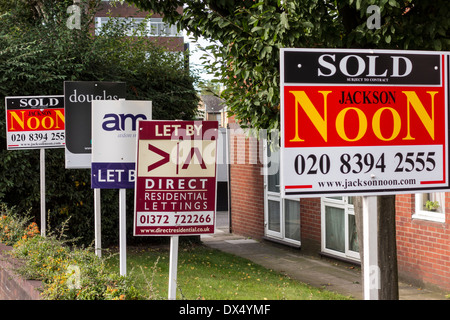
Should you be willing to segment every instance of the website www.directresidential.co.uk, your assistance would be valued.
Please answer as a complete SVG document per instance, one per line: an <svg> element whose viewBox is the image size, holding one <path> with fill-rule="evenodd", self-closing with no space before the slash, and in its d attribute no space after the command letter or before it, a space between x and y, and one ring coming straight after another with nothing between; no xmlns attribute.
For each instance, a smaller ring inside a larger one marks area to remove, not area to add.
<svg viewBox="0 0 450 320"><path fill-rule="evenodd" d="M331 187L336 188L343 188L344 190L349 188L366 187L378 187L401 186L409 186L416 185L416 179L378 179L380 180L370 179L364 180L357 178L359 179L352 180L346 179L342 181L321 181L317 183L320 188L327 188Z"/></svg>

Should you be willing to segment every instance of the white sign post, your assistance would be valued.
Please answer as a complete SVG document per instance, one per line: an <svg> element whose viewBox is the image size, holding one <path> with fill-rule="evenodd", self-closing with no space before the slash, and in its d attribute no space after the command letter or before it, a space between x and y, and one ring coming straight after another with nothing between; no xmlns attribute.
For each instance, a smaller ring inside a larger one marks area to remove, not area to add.
<svg viewBox="0 0 450 320"><path fill-rule="evenodd" d="M91 186L94 190L103 189L119 189L119 235L120 275L126 275L126 188L134 188L136 153L136 129L139 120L150 120L152 116L152 101L129 101L123 100L98 100L92 101L92 150L91 173ZM100 190L96 196L98 202L96 206L96 237L101 235L100 227L99 200ZM100 239L96 243L96 250L100 253Z"/></svg>
<svg viewBox="0 0 450 320"><path fill-rule="evenodd" d="M40 208L41 212L41 228L40 232L43 237L47 236L46 235L46 195L46 189L45 184L46 186L45 177L45 149L43 148L41 149L40 150L40 182L41 204Z"/></svg>
<svg viewBox="0 0 450 320"><path fill-rule="evenodd" d="M126 275L126 218L126 189L119 189L119 244L120 266L120 275Z"/></svg>
<svg viewBox="0 0 450 320"><path fill-rule="evenodd" d="M364 300L378 300L380 285L380 271L378 263L378 223L377 196L364 196L363 199L363 243L363 250L364 254L363 259L363 266L364 272L363 276Z"/></svg>
<svg viewBox="0 0 450 320"><path fill-rule="evenodd" d="M170 241L170 249L169 272L169 277L168 298L170 300L176 300L177 277L178 255L179 236L171 236Z"/></svg>
<svg viewBox="0 0 450 320"><path fill-rule="evenodd" d="M94 220L95 246L95 252L98 257L101 257L102 253L101 252L102 245L101 244L101 189L96 188L95 190L94 188Z"/></svg>

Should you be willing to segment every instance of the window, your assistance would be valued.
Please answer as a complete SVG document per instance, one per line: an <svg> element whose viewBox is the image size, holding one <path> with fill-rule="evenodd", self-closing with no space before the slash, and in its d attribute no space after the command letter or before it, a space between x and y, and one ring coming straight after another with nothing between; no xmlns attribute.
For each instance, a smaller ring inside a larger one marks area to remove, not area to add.
<svg viewBox="0 0 450 320"><path fill-rule="evenodd" d="M268 238L299 247L301 243L300 228L300 199L285 199L281 198L280 189L280 178L279 169L280 155L278 146L272 146L264 139L264 183L265 189L264 197L265 205L265 218L264 216L265 236Z"/></svg>
<svg viewBox="0 0 450 320"><path fill-rule="evenodd" d="M421 193L415 195L415 212L411 218L440 222L445 222L445 192L438 192L436 193Z"/></svg>
<svg viewBox="0 0 450 320"><path fill-rule="evenodd" d="M322 219L321 223L322 237L321 248L322 252L336 256L356 261L360 261L359 247L353 201L353 197L341 196L334 196L332 197L325 197L321 198L321 209Z"/></svg>
<svg viewBox="0 0 450 320"><path fill-rule="evenodd" d="M132 36L134 32L134 28L137 28L138 24L145 23L145 34L141 34L144 36L155 36L162 37L166 36L173 37L182 37L182 33L178 32L176 25L171 25L163 22L161 18L151 18L147 19L141 18L128 18L118 17L114 19L118 22L130 23L130 29L127 35ZM100 34L100 31L103 25L105 25L111 19L108 17L95 17L96 29L96 35Z"/></svg>

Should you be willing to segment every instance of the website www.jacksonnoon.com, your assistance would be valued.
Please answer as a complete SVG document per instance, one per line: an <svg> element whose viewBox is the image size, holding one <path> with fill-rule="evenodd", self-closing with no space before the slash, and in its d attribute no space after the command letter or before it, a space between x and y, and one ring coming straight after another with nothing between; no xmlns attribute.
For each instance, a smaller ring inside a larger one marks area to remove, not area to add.
<svg viewBox="0 0 450 320"><path fill-rule="evenodd" d="M366 180L357 178L359 179L351 180L347 179L339 181L322 181L318 182L319 188L343 188L344 190L349 188L368 187L379 187L402 186L409 186L416 185L416 179L366 179Z"/></svg>

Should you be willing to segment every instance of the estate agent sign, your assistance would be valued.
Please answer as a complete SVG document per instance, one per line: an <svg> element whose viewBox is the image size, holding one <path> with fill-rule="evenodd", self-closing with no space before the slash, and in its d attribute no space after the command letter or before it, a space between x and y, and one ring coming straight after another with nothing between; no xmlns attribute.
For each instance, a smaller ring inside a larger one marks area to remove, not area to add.
<svg viewBox="0 0 450 320"><path fill-rule="evenodd" d="M6 111L7 145L7 150L46 148L63 148L65 143L65 131L64 96L17 96L5 98Z"/></svg>
<svg viewBox="0 0 450 320"><path fill-rule="evenodd" d="M152 101L108 100L96 100L92 102L92 153L91 176L91 184L92 188L108 189L134 189L135 179L136 143L136 132L138 120L151 120L152 105Z"/></svg>
<svg viewBox="0 0 450 320"><path fill-rule="evenodd" d="M291 197L342 194L377 194L408 193L449 188L448 112L449 106L448 95L449 53L443 52L372 50L292 49L281 49L281 112L282 116L281 179L282 192L285 197Z"/></svg>
<svg viewBox="0 0 450 320"><path fill-rule="evenodd" d="M193 235L214 233L215 219L216 187L216 146L218 135L218 123L214 121L139 121L138 130L135 199L134 236L164 236Z"/></svg>
<svg viewBox="0 0 450 320"><path fill-rule="evenodd" d="M124 82L107 82L85 81L66 81L64 84L64 93L66 120L66 148L65 152L66 168L91 168L91 151L92 147L91 134L91 102L95 100L117 100L126 98L126 86Z"/></svg>

